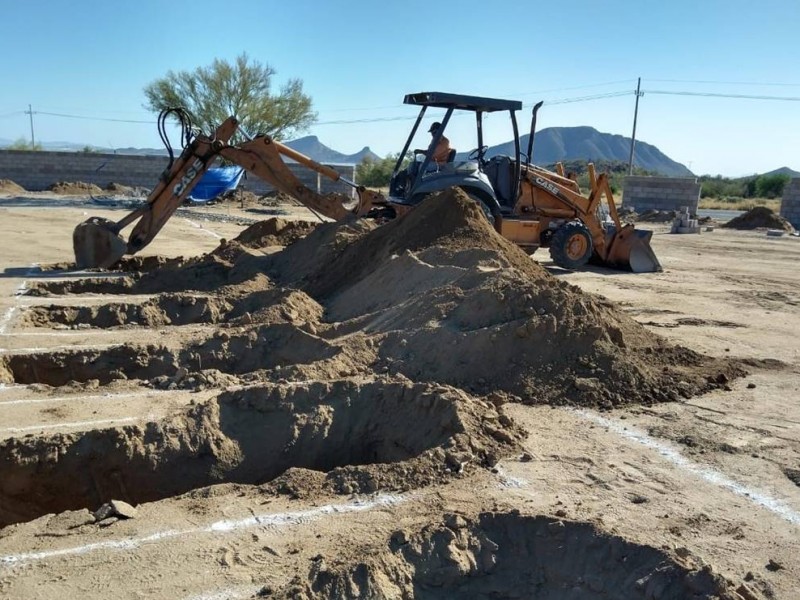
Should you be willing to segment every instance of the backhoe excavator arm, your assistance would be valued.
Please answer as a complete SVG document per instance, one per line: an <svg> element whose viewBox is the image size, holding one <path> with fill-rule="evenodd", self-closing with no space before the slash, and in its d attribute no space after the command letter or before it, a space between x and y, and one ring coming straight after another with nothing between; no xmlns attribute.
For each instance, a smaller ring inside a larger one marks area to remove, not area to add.
<svg viewBox="0 0 800 600"><path fill-rule="evenodd" d="M93 217L75 227L73 235L73 245L78 268L107 268L119 261L125 254L134 254L149 244L189 195L204 173L219 156L246 169L284 193L289 195L317 214L335 220L341 220L365 215L373 205L384 202L382 195L347 180L332 168L322 165L267 136L260 136L240 145L227 144L239 125L235 117L229 117L216 131L213 137L197 136L185 148L178 159L162 174L160 180L143 205L117 222ZM356 189L358 197L357 203L343 194L332 193L322 196L304 185L284 162L282 156L292 159L335 181L341 181ZM127 241L120 236L120 231L138 219Z"/></svg>

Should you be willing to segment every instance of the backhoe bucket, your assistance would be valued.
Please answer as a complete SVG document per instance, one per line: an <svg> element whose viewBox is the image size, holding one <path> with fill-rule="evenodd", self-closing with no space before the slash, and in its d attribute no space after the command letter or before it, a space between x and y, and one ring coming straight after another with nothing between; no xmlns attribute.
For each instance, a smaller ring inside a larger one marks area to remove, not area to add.
<svg viewBox="0 0 800 600"><path fill-rule="evenodd" d="M110 267L120 260L127 252L127 242L116 232L116 222L98 217L93 217L77 225L73 233L73 246L77 268L81 269L90 268L106 268Z"/></svg>
<svg viewBox="0 0 800 600"><path fill-rule="evenodd" d="M604 264L609 267L629 270L635 273L656 272L662 271L661 265L650 245L650 241L652 237L652 231L644 230L636 230L633 225L627 224L617 233L613 227L609 228L606 238L609 250Z"/></svg>

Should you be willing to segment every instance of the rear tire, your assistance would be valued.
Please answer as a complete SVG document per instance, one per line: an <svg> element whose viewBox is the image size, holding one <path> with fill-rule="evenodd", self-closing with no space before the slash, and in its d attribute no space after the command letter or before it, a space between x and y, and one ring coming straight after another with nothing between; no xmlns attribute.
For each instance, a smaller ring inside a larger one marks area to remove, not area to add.
<svg viewBox="0 0 800 600"><path fill-rule="evenodd" d="M550 254L553 261L562 268L573 270L584 266L593 255L593 245L591 234L582 222L573 221L564 224L555 231L550 241Z"/></svg>

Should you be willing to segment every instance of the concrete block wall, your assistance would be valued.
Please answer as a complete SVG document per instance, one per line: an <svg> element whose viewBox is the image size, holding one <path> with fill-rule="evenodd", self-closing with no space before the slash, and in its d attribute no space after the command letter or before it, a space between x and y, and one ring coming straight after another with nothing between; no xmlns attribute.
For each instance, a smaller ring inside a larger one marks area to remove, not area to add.
<svg viewBox="0 0 800 600"><path fill-rule="evenodd" d="M796 229L800 229L800 178L794 178L785 187L782 199L780 211L780 215L788 220Z"/></svg>
<svg viewBox="0 0 800 600"><path fill-rule="evenodd" d="M689 207L690 214L696 214L700 196L700 185L695 178L644 177L640 176L628 176L625 180L623 194L623 206L634 210L639 213L649 210L674 211L684 207Z"/></svg>
<svg viewBox="0 0 800 600"><path fill-rule="evenodd" d="M169 161L166 156L141 156L99 153L67 152L48 152L0 150L0 179L9 179L30 191L45 191L53 184L62 181L92 183L104 188L110 183L117 183L128 186L138 186L153 189ZM287 163L292 171L306 186L319 193L338 192L353 196L352 188L341 182L334 182L297 163ZM248 175L242 187L258 194L263 194L274 190L271 186L254 175ZM348 180L355 180L355 165L330 165Z"/></svg>

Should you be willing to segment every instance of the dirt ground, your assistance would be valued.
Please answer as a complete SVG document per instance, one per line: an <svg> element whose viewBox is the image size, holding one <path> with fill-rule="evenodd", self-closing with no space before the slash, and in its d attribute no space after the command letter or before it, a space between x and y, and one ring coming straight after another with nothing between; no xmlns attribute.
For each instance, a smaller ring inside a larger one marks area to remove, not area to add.
<svg viewBox="0 0 800 600"><path fill-rule="evenodd" d="M118 272L70 272L72 228L90 215L118 219L126 212L39 193L19 200L0 196L0 231L6 244L0 259L0 579L0 596L12 598L453 598L796 598L800 572L800 342L798 338L800 239L718 228L698 235L669 235L665 224L648 224L664 273L634 275L597 268L570 273L553 266L543 250L533 255L542 268L484 228L480 216L444 203L387 225L312 226L313 216L291 205L245 209L229 204L180 211L145 250ZM113 499L135 506L135 513L94 512Z"/></svg>

